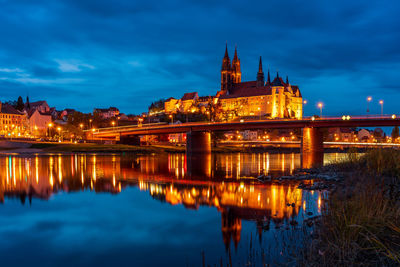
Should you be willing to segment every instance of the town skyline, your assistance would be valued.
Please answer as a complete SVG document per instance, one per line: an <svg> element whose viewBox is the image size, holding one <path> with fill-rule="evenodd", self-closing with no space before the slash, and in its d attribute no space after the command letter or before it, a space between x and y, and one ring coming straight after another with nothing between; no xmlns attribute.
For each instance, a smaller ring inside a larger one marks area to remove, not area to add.
<svg viewBox="0 0 400 267"><path fill-rule="evenodd" d="M3 92L0 101L16 100L20 94L24 99L28 94L31 101L46 100L58 109L71 108L85 112L92 112L93 108L115 106L124 112L137 114L146 111L149 105L160 98L180 97L187 92L197 91L202 95L215 95L219 88L220 65L226 41L231 55L236 44L242 61L243 82L254 80L259 57L262 56L265 71L269 68L273 77L277 69L283 78L287 76L299 85L308 104L304 106L305 115L318 114L316 103L323 101L325 115L356 114L366 114L367 97L372 96L370 107L371 113L380 114L379 100L384 100L384 114L396 113L396 98L400 96L398 72L400 55L396 46L400 38L395 29L399 19L395 14L399 4L384 5L377 1L347 3L339 2L334 13L329 5L316 2L307 4L257 3L257 11L253 5L239 9L237 4L209 3L205 6L194 3L184 3L161 4L155 7L139 2L132 3L119 0L112 9L106 3L72 2L49 3L45 1L40 5L15 1L3 3L2 35L8 37L0 45L0 88ZM207 21L199 20L206 11L217 17L223 16L224 20L214 18ZM185 10L192 10L197 16L189 16L190 12L177 12L173 10L180 4ZM106 17L111 21L106 27L101 23ZM285 10L277 15L272 10ZM85 14L84 19L73 14ZM167 19L162 24L160 15Z"/></svg>

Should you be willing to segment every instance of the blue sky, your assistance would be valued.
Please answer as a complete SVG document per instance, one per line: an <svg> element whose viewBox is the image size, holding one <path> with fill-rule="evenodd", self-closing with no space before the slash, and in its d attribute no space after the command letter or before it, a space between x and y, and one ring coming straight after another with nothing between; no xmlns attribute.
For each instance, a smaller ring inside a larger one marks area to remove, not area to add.
<svg viewBox="0 0 400 267"><path fill-rule="evenodd" d="M374 97L370 108L372 113L380 113L379 100L384 99L384 114L400 113L398 102L400 96L400 1L359 1L284 0L268 1L163 1L99 0L95 1L83 0L36 1L24 0L0 0L0 100L5 101L29 94L31 101L44 99L59 109L73 108L90 113L94 107L117 106L124 113L138 113L147 110L148 105L159 98L180 97L186 92L198 91L200 95L213 95L219 90L221 61L227 41L231 59L236 43L242 66L242 80L255 80L259 56L263 57L264 69L270 68L274 76L277 69L282 76L288 75L291 83L299 85L304 98L309 102L305 108L306 115L317 114L316 101L324 102L324 114L366 114L366 96Z"/></svg>

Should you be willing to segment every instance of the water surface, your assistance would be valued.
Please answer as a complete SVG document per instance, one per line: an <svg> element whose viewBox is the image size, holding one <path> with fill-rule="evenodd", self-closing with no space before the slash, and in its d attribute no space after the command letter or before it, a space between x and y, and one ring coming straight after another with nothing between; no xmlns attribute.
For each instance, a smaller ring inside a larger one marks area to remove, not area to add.
<svg viewBox="0 0 400 267"><path fill-rule="evenodd" d="M231 261L243 265L251 261L275 264L289 260L288 252L291 245L296 245L297 239L287 238L304 219L320 213L323 193L297 189L298 182L282 183L261 183L254 178L261 174L279 176L293 173L300 165L300 156L296 154L271 154L267 153L251 154L236 153L232 154L219 154L196 158L187 158L185 154L141 155L99 155L83 154L36 156L14 156L0 157L0 252L3 265L80 266L201 266L203 260L208 264L227 264ZM339 154L325 155L326 162L340 158Z"/></svg>

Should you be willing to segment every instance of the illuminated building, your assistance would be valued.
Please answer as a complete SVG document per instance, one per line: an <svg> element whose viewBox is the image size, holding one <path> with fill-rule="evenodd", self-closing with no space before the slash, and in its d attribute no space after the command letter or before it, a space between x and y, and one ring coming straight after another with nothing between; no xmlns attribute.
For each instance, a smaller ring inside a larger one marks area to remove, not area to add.
<svg viewBox="0 0 400 267"><path fill-rule="evenodd" d="M0 124L1 134L5 136L14 137L22 136L24 135L27 128L26 126L27 122L26 120L26 116L24 113L17 110L13 107L12 106L7 104L2 104L0 101Z"/></svg>
<svg viewBox="0 0 400 267"><path fill-rule="evenodd" d="M291 118L302 119L302 96L298 87L290 84L287 77L285 83L277 72L276 78L272 82L268 71L267 81L264 80L264 73L262 67L262 61L260 56L258 73L256 81L241 82L241 75L240 60L237 55L237 49L235 49L235 54L231 65L227 47L226 48L222 64L221 73L221 91L218 92L217 96L222 107L222 111L229 115L227 119L233 119L237 117L256 116L270 118Z"/></svg>
<svg viewBox="0 0 400 267"><path fill-rule="evenodd" d="M99 116L103 119L109 119L115 117L117 117L120 113L119 109L115 107L109 107L111 108L105 109L96 108L93 110L93 114L97 114Z"/></svg>
<svg viewBox="0 0 400 267"><path fill-rule="evenodd" d="M30 130L31 134L37 136L45 135L48 128L48 125L50 125L52 121L52 117L50 112L43 112L38 109L34 109L36 110L32 110L28 113Z"/></svg>
<svg viewBox="0 0 400 267"><path fill-rule="evenodd" d="M179 110L179 106L180 100L172 97L169 97L164 103L165 109L165 113L169 114L174 113L175 113Z"/></svg>

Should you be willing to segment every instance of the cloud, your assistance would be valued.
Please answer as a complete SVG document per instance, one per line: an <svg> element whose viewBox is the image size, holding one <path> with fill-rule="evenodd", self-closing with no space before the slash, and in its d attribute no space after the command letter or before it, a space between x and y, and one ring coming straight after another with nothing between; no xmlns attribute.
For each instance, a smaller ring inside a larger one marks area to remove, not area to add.
<svg viewBox="0 0 400 267"><path fill-rule="evenodd" d="M78 62L80 61L72 60L62 60L56 59L55 61L57 62L59 66L57 67L63 72L79 72L83 70L84 69L95 69L95 67L89 64L83 63Z"/></svg>
<svg viewBox="0 0 400 267"><path fill-rule="evenodd" d="M388 92L400 95L399 89L400 51L397 47L400 42L400 18L397 14L400 8L400 3L392 1L359 0L349 1L340 0L332 3L315 0L307 1L251 1L245 4L241 1L233 1L229 4L217 1L159 1L156 6L146 1L115 0L112 5L107 0L91 1L87 0L35 1L16 0L3 2L0 14L0 35L5 37L0 44L0 55L1 69L10 70L15 72L0 72L0 80L6 78L23 84L35 95L37 86L52 86L53 90L66 90L90 96L93 101L76 101L68 103L54 95L39 95L43 90L37 91L37 98L47 98L48 102L58 106L71 105L86 112L91 111L95 105L106 106L115 105L123 108L124 113L137 113L145 111L148 105L157 98L180 97L184 92L197 90L202 95L215 94L219 87L219 73L225 42L228 41L230 57L236 42L242 64L243 80L252 80L256 78L258 56L263 56L264 65L272 71L278 70L283 75L289 75L291 81L301 87L304 96L310 99L317 95L322 99L327 92L322 88L335 88L338 97L330 97L327 101L333 112L338 112L348 105L340 96L351 90L361 92L374 90L384 96ZM315 87L315 80L330 77L325 81L318 83L321 87ZM386 106L395 109L395 103ZM137 101L139 95L143 101Z"/></svg>

